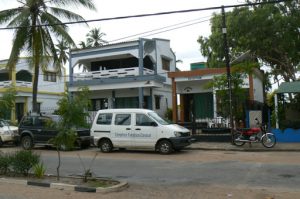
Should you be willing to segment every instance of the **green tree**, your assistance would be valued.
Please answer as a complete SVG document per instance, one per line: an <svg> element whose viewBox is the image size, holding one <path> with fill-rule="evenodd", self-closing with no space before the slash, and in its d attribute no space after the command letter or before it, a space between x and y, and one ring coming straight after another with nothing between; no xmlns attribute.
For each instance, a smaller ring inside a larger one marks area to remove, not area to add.
<svg viewBox="0 0 300 199"><path fill-rule="evenodd" d="M299 71L300 61L299 51L300 47L300 39L299 35L300 21L300 5L298 0L293 0L279 3L268 4L245 7L236 8L232 11L226 13L226 21L228 42L231 60L232 60L244 53L248 52L259 60L262 65L266 65L271 68L271 72L275 79L278 79L278 76L282 76L285 81L296 81L295 73ZM222 19L220 14L214 14L211 20L211 30L212 34L207 38L200 36L198 41L201 46L201 53L208 58L208 65L211 67L220 67L225 66L224 61L224 55L223 36L221 30ZM246 2L260 2L263 0L254 0Z"/></svg>
<svg viewBox="0 0 300 199"><path fill-rule="evenodd" d="M12 108L15 106L16 92L15 88L14 87L10 87L5 91L0 99L0 118L10 119L10 116Z"/></svg>
<svg viewBox="0 0 300 199"><path fill-rule="evenodd" d="M106 34L102 32L101 32L100 28L93 28L93 29L89 31L90 32L86 35L87 37L87 45L93 47L98 47L108 43L107 41L102 39Z"/></svg>
<svg viewBox="0 0 300 199"><path fill-rule="evenodd" d="M105 44L108 44L108 42L102 38L107 34L101 32L100 28L92 28L86 35L86 42L82 41L79 44L80 47L83 48L97 47L102 46Z"/></svg>
<svg viewBox="0 0 300 199"><path fill-rule="evenodd" d="M69 57L69 51L68 53L69 47L69 43L62 39L58 41L58 44L56 44L56 50L58 57L58 63L65 64L66 64L67 61Z"/></svg>
<svg viewBox="0 0 300 199"><path fill-rule="evenodd" d="M57 179L59 180L60 176L60 172L61 159L60 150L62 149L64 150L73 148L75 142L77 138L75 129L79 127L88 127L87 121L87 117L89 116L87 111L90 104L89 96L89 92L88 88L80 88L76 95L72 98L70 93L64 95L64 96L58 103L59 109L58 107L57 114L61 115L61 120L56 124L49 124L54 126L59 132L56 137L51 140L50 142L55 145L58 155L58 160L59 158L57 169Z"/></svg>
<svg viewBox="0 0 300 199"><path fill-rule="evenodd" d="M244 83L244 79L248 76L247 75L252 73L252 71L247 69L248 68L252 68L248 65L243 65L245 66L236 66L232 68L231 78L232 88L232 113L236 121L237 122L241 120L244 120L244 112L243 107L248 97L247 91L243 87ZM217 90L217 100L218 98L217 105L218 109L217 111L220 116L224 117L228 117L229 115L229 97L227 79L227 75L225 74L220 76L215 76L211 82L207 84L208 89L209 88L213 88L212 87Z"/></svg>
<svg viewBox="0 0 300 199"><path fill-rule="evenodd" d="M96 10L92 0L54 0L50 1L42 0L18 0L21 6L11 9L0 11L0 24L7 24L7 27L17 27L14 33L13 45L7 65L7 67L11 68L15 67L21 52L26 52L31 56L34 69L33 88L32 96L33 98L32 102L33 112L37 112L37 102L38 80L40 68L45 59L49 62L51 58L56 68L60 68L61 66L55 47L52 36L54 35L61 38L71 45L75 45L73 40L67 32L67 27L59 18L71 21L85 20L80 15L62 8L70 5L81 6L94 10Z"/></svg>

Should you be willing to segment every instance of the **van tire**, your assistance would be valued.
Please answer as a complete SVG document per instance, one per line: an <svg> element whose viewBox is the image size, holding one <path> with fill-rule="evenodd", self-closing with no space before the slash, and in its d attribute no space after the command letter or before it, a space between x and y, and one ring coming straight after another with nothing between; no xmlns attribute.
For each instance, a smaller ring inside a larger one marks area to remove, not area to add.
<svg viewBox="0 0 300 199"><path fill-rule="evenodd" d="M171 142L167 140L163 140L159 142L157 148L160 154L169 154L173 152L173 148L171 143L169 143Z"/></svg>
<svg viewBox="0 0 300 199"><path fill-rule="evenodd" d="M111 141L107 139L103 139L105 140L101 140L99 144L99 149L100 147L101 152L106 153L108 153L112 151L113 147Z"/></svg>

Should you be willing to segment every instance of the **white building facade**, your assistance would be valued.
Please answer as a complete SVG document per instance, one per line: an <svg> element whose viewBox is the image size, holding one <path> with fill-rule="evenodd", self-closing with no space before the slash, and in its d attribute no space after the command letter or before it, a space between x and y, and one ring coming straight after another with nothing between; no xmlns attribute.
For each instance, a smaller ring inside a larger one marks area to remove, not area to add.
<svg viewBox="0 0 300 199"><path fill-rule="evenodd" d="M90 111L94 112L101 109L116 108L145 108L155 110L159 115L164 115L168 108L172 107L172 100L171 81L167 76L167 72L175 71L176 60L175 55L171 49L169 40L159 39L141 39L140 40L106 45L93 48L79 49L71 50L69 63L70 79L68 85L68 91L75 95L79 88L85 86L89 88L91 94L90 99L92 103L92 107ZM85 68L85 72L74 73L74 68L79 65Z"/></svg>
<svg viewBox="0 0 300 199"><path fill-rule="evenodd" d="M20 58L15 68L11 72L6 68L7 60L0 60L0 96L2 96L10 87L14 87L16 91L16 98L14 110L11 111L10 118L13 121L20 121L23 115L31 112L32 108L32 94L33 78L34 76L32 67L30 67L30 58ZM66 90L66 79L65 70L63 70L63 74L59 75L50 63L45 71L40 71L38 83L38 90L37 99L39 107L39 112L48 112L52 113L57 107L58 100L62 98L63 94Z"/></svg>

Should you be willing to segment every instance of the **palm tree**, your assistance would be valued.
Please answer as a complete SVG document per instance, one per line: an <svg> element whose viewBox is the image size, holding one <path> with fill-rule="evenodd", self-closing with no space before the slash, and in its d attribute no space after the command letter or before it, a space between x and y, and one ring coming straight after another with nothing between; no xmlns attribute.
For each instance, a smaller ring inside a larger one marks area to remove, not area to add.
<svg viewBox="0 0 300 199"><path fill-rule="evenodd" d="M87 47L98 47L108 43L107 41L102 39L102 37L106 35L106 34L100 31L100 28L93 28L93 29L89 31L89 34L88 32L86 36L87 38Z"/></svg>
<svg viewBox="0 0 300 199"><path fill-rule="evenodd" d="M56 50L58 57L58 62L64 64L66 64L67 61L69 56L69 51L68 53L69 47L67 46L69 46L68 42L67 42L63 39L62 39L58 41L58 44L56 44Z"/></svg>
<svg viewBox="0 0 300 199"><path fill-rule="evenodd" d="M32 111L37 113L37 102L38 80L41 63L45 63L45 57L47 62L53 61L54 65L57 69L63 66L59 62L52 36L58 36L64 40L70 45L75 46L74 42L67 32L67 27L59 18L74 21L84 20L83 17L73 12L64 9L60 7L71 5L82 6L92 10L96 10L92 0L18 0L18 2L22 4L20 7L6 10L0 11L0 24L7 24L7 27L16 27L14 34L13 45L7 65L8 68L12 69L16 64L22 51L23 52L29 53L32 58L32 62L34 70L33 88L32 95Z"/></svg>

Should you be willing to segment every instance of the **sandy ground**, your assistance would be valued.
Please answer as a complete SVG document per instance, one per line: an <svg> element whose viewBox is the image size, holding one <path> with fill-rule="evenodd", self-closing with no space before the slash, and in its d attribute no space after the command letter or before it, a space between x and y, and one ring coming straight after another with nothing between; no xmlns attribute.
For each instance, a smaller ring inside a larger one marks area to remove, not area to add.
<svg viewBox="0 0 300 199"><path fill-rule="evenodd" d="M124 199L148 199L165 198L194 199L266 199L295 199L300 198L300 192L296 192L291 190L285 190L257 188L230 187L209 185L187 186L182 187L180 186L154 186L136 185L134 184L125 190L119 192L105 193L82 193L78 192L45 188L20 185L13 185L4 183L0 183L0 199L55 199L53 198L61 199L113 199L117 198Z"/></svg>

